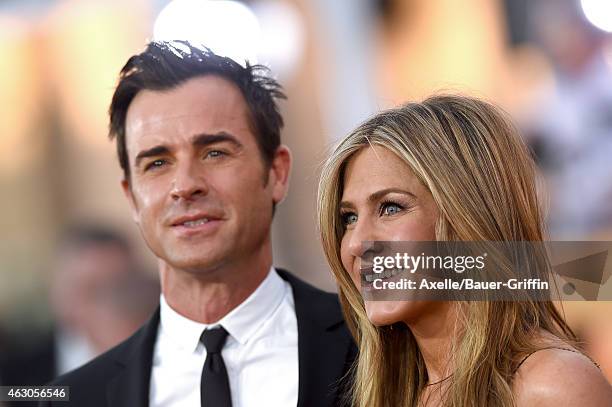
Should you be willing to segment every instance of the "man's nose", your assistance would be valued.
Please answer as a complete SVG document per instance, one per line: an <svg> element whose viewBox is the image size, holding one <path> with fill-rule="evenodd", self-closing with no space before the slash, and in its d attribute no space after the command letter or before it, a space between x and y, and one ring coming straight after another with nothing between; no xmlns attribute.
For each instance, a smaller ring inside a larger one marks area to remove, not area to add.
<svg viewBox="0 0 612 407"><path fill-rule="evenodd" d="M207 194L209 189L204 175L201 170L197 170L197 164L190 162L186 163L182 163L177 167L172 184L171 195L174 200L192 200Z"/></svg>

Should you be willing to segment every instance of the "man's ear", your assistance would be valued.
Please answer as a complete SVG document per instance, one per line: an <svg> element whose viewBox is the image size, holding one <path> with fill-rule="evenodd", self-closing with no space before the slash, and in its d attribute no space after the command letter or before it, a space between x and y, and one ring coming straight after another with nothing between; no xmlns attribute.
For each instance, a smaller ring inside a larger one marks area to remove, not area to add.
<svg viewBox="0 0 612 407"><path fill-rule="evenodd" d="M286 196L288 189L292 161L291 152L288 147L284 145L280 145L276 151L270 167L269 182L271 184L273 201L276 204L281 202Z"/></svg>
<svg viewBox="0 0 612 407"><path fill-rule="evenodd" d="M139 224L139 216L138 207L133 195L130 184L128 180L124 178L121 182L121 184L124 194L128 200L133 220L137 224Z"/></svg>

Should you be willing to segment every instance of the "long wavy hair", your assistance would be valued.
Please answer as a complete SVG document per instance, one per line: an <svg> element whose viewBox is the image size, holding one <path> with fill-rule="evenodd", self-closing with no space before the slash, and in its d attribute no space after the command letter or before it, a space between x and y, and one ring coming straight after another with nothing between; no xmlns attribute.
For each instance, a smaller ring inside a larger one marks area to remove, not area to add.
<svg viewBox="0 0 612 407"><path fill-rule="evenodd" d="M542 212L537 199L535 165L526 146L506 115L493 105L471 97L444 95L431 97L420 103L411 103L379 113L358 127L341 141L324 165L319 183L318 219L323 248L338 285L340 298L347 323L361 351L353 369L354 381L350 395L352 404L359 407L416 406L428 380L424 361L413 335L404 324L376 327L368 319L361 294L342 265L340 254L340 246L344 230L339 213L346 165L356 152L371 145L383 146L402 159L431 193L440 213L435 229L438 241L544 241ZM519 356L541 348L535 339L542 329L571 345L577 339L551 301L520 301L464 301L457 303L461 325L470 329L461 330L452 346L454 372L447 384L443 402L445 406L514 406L512 382Z"/></svg>

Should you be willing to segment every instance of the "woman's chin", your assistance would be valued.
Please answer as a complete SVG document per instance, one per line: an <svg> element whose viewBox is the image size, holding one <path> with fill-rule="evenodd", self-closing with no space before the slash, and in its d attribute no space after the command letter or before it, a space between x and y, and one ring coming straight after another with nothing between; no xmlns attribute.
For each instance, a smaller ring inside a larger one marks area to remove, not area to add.
<svg viewBox="0 0 612 407"><path fill-rule="evenodd" d="M365 301L365 309L368 317L371 323L376 326L381 326L390 325L403 320L402 315L405 311L406 301Z"/></svg>
<svg viewBox="0 0 612 407"><path fill-rule="evenodd" d="M444 302L435 302L419 300L406 300L402 301L365 301L365 307L366 313L371 323L376 326L384 326L394 324L398 322L402 322L409 326L417 323L424 318L430 313L449 304Z"/></svg>

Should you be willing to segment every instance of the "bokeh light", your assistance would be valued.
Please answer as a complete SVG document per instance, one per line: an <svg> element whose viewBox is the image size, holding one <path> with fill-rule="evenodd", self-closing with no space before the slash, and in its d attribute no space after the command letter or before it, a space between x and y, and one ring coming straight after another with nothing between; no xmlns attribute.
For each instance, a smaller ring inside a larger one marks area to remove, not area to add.
<svg viewBox="0 0 612 407"><path fill-rule="evenodd" d="M592 25L600 29L608 32L612 32L612 2L609 0L581 0L582 9L586 17Z"/></svg>
<svg viewBox="0 0 612 407"><path fill-rule="evenodd" d="M205 45L216 53L222 55L227 56L241 63L247 60L252 63L256 63L261 30L257 18L250 8L236 1L222 0L217 1L197 0L173 0L159 14L154 25L154 39L167 41L176 40L186 40L192 43Z"/></svg>

